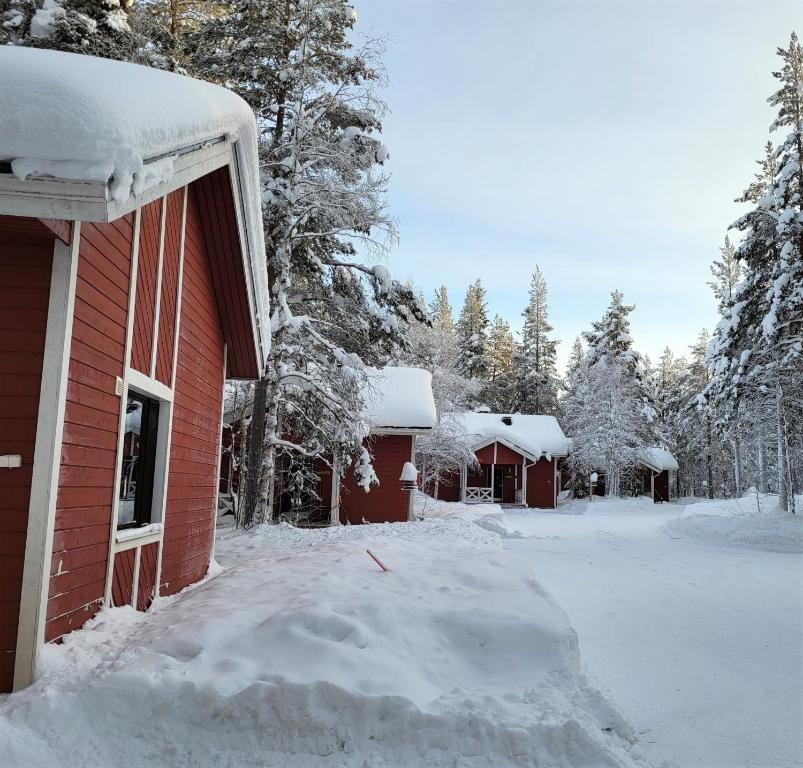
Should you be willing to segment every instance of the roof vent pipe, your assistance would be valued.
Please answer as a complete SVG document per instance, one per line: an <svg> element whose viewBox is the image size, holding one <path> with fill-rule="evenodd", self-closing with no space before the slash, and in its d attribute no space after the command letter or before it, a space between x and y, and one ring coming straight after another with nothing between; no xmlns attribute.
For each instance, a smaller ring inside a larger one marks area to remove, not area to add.
<svg viewBox="0 0 803 768"><path fill-rule="evenodd" d="M504 424L508 426L512 426L512 417L510 416L503 416L501 420Z"/></svg>

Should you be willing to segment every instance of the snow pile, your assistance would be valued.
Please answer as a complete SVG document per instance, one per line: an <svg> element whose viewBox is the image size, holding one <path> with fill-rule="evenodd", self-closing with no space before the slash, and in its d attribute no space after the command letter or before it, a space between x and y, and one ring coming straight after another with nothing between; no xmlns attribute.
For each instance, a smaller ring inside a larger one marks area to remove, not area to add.
<svg viewBox="0 0 803 768"><path fill-rule="evenodd" d="M702 500L687 506L679 517L669 520L665 526L670 533L722 543L778 552L803 553L803 517L779 510L777 496L766 494L751 494L738 499L718 500ZM801 500L797 503L803 508L803 497L795 497Z"/></svg>
<svg viewBox="0 0 803 768"><path fill-rule="evenodd" d="M381 369L371 369L369 373L368 386L365 396L369 422L372 428L430 429L434 427L436 419L436 412L432 390L432 376L428 371L418 368L386 367Z"/></svg>
<svg viewBox="0 0 803 768"><path fill-rule="evenodd" d="M414 495L414 515L417 520L460 520L470 522L503 538L519 538L523 535L519 531L510 529L507 516L499 504L492 503L484 504L468 504L460 502L447 502L436 499L420 491L416 491Z"/></svg>
<svg viewBox="0 0 803 768"><path fill-rule="evenodd" d="M427 523L353 526L309 532L278 525L219 541L218 553L227 569L218 577L156 609L146 620L135 622L130 611L110 610L60 647L49 647L43 676L32 688L7 698L0 712L0 739L3 768L97 768L118 764L124 754L126 764L202 768L214 766L377 768L547 766L554 768L643 765L630 725L581 673L577 639L563 611L543 592L525 561L502 550L497 537L464 520ZM369 547L391 570L383 573L364 551ZM124 641L118 628L121 620L130 634Z"/></svg>
<svg viewBox="0 0 803 768"><path fill-rule="evenodd" d="M13 173L22 180L39 176L108 183L113 200L124 201L172 178L174 159L180 151L222 139L235 142L255 286L260 313L268 314L267 292L263 276L264 246L255 121L253 112L244 100L225 88L188 77L124 62L40 49L0 46L0 160L10 161ZM263 343L268 344L269 335L263 321Z"/></svg>
<svg viewBox="0 0 803 768"><path fill-rule="evenodd" d="M564 456L568 454L570 445L555 417L546 415L498 414L483 412L467 412L459 416L467 439L472 447L479 447L494 439L502 439L515 449L519 450L536 459L544 455L548 458L555 456Z"/></svg>

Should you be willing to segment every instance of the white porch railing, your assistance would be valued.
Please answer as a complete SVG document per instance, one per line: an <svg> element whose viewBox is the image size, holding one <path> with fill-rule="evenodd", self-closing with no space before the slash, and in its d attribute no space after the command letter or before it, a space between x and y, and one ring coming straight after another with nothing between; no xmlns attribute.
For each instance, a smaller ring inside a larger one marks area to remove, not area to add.
<svg viewBox="0 0 803 768"><path fill-rule="evenodd" d="M466 487L465 502L468 503L491 503L493 500L492 488L488 487Z"/></svg>

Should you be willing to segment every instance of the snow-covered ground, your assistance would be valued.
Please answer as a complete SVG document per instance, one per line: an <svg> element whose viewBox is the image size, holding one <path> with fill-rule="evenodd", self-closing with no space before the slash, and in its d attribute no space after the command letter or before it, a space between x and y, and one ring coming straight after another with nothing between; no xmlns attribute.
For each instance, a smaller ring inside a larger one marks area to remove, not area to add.
<svg viewBox="0 0 803 768"><path fill-rule="evenodd" d="M692 505L654 505L648 500L573 502L554 512L508 511L508 525L531 538L505 540L504 546L512 553L529 557L539 580L567 611L580 639L580 650L589 673L610 693L637 728L639 740L653 762L672 761L682 768L788 768L803 765L803 560L798 554L766 550L795 549L803 520L780 518L771 537L771 519L750 520L750 498L737 502L702 502Z"/></svg>
<svg viewBox="0 0 803 768"><path fill-rule="evenodd" d="M115 608L43 653L42 676L30 689L0 699L0 767L5 768L106 768L117 765L183 768L265 767L402 768L406 766L592 768L644 765L630 727L618 710L587 681L581 669L576 637L563 610L548 597L536 579L532 562L502 550L500 535L470 520L437 518L418 523L311 530L267 526L245 535L221 533L216 550L224 572L175 598L158 601L150 615ZM365 552L369 546L391 570L384 573ZM491 527L505 525L499 509L491 511Z"/></svg>
<svg viewBox="0 0 803 768"><path fill-rule="evenodd" d="M696 500L685 507L682 514L669 520L666 527L674 534L703 539L716 543L740 546L770 551L803 553L803 496L796 497L800 514L792 514L779 510L777 495L749 494L742 498L723 500Z"/></svg>

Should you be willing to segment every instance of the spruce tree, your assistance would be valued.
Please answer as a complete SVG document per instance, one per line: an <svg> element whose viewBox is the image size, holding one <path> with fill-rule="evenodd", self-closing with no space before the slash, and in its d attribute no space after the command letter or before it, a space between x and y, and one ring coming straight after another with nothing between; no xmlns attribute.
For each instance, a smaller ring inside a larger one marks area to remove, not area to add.
<svg viewBox="0 0 803 768"><path fill-rule="evenodd" d="M623 304L621 292L615 291L610 304L601 320L592 323L592 330L583 334L588 343L587 354L581 358L579 348L575 343L575 359L569 377L569 390L563 401L563 419L567 432L574 440L574 449L569 459L574 475L575 488L582 488L590 472L601 469L606 471L606 494L611 495L635 491L634 479L641 449L661 442L662 435L641 356L634 350L629 331L628 315L635 307Z"/></svg>
<svg viewBox="0 0 803 768"><path fill-rule="evenodd" d="M531 277L528 306L522 313L524 319L521 345L515 360L516 376L516 406L522 413L554 415L559 411L558 400L559 378L557 371L557 343L548 336L553 330L548 320L548 296L546 279L537 265Z"/></svg>
<svg viewBox="0 0 803 768"><path fill-rule="evenodd" d="M718 326L709 361L715 376L708 388L708 396L717 406L725 423L738 423L745 402L771 395L775 401L778 466L778 487L782 508L795 511L793 452L800 453L797 425L801 418L799 400L803 378L803 51L796 35L792 33L788 48L777 49L783 65L773 75L781 86L767 101L779 111L770 130L785 130L786 134L774 151L761 162L761 173L740 199L753 204L753 208L734 224L744 234L736 253L746 272L725 320Z"/></svg>
<svg viewBox="0 0 803 768"><path fill-rule="evenodd" d="M641 356L634 350L630 330L629 315L635 309L635 305L624 305L623 294L617 290L611 293L611 302L601 320L592 323L592 330L582 334L588 345L589 364L594 365L601 361L625 365L633 374L637 371Z"/></svg>
<svg viewBox="0 0 803 768"><path fill-rule="evenodd" d="M486 354L487 332L488 326L486 293L479 277L467 290L463 306L456 326L460 353L458 367L461 373L467 378L476 380L485 379L488 369Z"/></svg>

